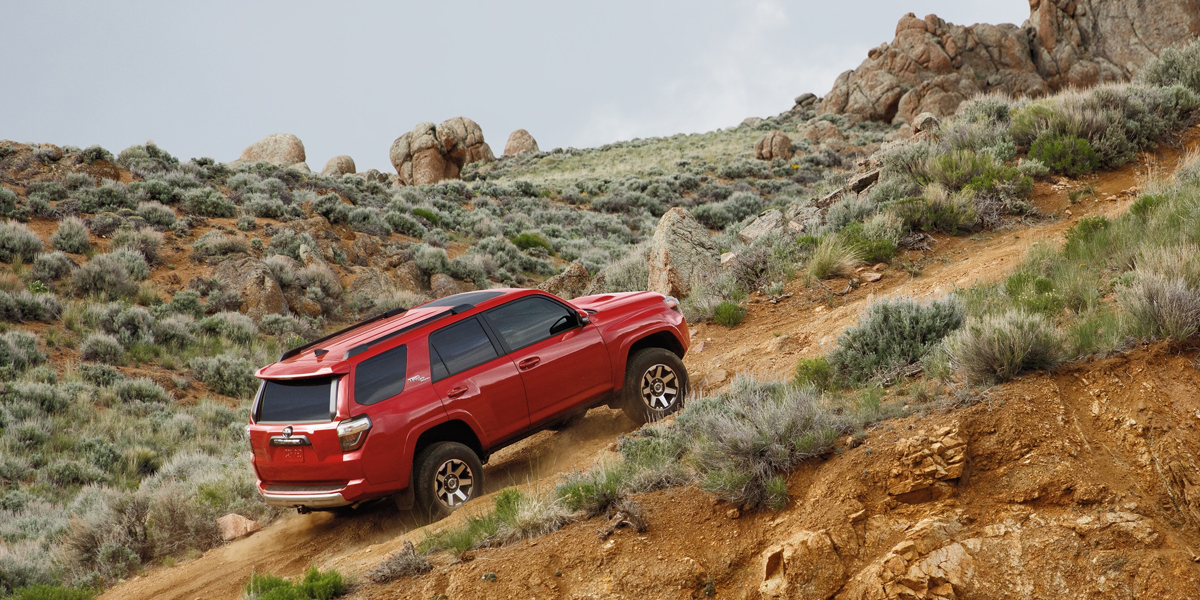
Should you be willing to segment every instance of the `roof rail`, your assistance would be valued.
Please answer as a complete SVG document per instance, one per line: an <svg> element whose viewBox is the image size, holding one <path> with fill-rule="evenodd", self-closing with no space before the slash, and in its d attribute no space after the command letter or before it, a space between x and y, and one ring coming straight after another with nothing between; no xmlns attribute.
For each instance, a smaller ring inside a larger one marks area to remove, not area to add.
<svg viewBox="0 0 1200 600"><path fill-rule="evenodd" d="M312 342L305 344L287 351L282 354L279 360L282 361L300 354L307 350L348 332L363 326L404 313L408 310L404 308L395 308L330 334Z"/></svg>
<svg viewBox="0 0 1200 600"><path fill-rule="evenodd" d="M379 344L391 339L409 332L432 322L453 314L458 314L452 310L448 311L443 311L394 331L388 333L348 349L343 356L343 361L366 351Z"/></svg>

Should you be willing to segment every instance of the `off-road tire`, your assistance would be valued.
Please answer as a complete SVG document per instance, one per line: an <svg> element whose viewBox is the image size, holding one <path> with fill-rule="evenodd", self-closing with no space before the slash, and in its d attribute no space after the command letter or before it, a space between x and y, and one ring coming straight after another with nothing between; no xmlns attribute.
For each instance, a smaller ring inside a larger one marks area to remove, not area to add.
<svg viewBox="0 0 1200 600"><path fill-rule="evenodd" d="M659 420L682 408L688 389L688 374L680 358L671 351L660 348L648 348L637 351L629 358L622 393L624 397L621 404L627 416L639 425Z"/></svg>
<svg viewBox="0 0 1200 600"><path fill-rule="evenodd" d="M435 520L447 516L467 501L483 494L483 471L480 459L470 448L460 443L444 441L432 444L421 451L415 458L413 483L417 510Z"/></svg>

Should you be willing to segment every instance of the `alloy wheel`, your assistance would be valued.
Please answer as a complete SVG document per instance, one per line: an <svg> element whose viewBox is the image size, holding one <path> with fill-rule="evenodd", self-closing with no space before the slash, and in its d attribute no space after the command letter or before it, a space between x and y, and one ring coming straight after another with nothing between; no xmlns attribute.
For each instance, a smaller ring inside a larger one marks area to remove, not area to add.
<svg viewBox="0 0 1200 600"><path fill-rule="evenodd" d="M676 402L679 390L679 379L675 371L665 364L655 364L646 370L641 379L641 397L644 403L652 410L666 410Z"/></svg>
<svg viewBox="0 0 1200 600"><path fill-rule="evenodd" d="M472 497L474 486L474 477L469 466L463 461L456 459L450 459L442 464L436 472L434 484L435 490L435 495L440 502L448 507L454 508L464 503Z"/></svg>

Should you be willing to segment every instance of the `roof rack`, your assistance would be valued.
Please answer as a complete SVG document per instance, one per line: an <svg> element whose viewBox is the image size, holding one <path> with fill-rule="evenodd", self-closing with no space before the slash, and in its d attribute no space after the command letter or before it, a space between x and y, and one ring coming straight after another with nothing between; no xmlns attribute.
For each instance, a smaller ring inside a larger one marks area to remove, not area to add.
<svg viewBox="0 0 1200 600"><path fill-rule="evenodd" d="M282 354L279 360L282 361L300 354L307 350L346 333L363 326L385 319L402 314L408 310L404 308L395 308L340 330L309 343L300 346L287 351Z"/></svg>

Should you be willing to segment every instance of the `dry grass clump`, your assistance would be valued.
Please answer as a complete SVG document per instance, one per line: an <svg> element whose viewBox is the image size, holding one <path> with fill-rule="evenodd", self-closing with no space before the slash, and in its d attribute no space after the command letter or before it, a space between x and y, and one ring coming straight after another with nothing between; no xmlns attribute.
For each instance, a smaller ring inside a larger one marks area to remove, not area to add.
<svg viewBox="0 0 1200 600"><path fill-rule="evenodd" d="M948 341L947 349L953 366L973 381L1005 382L1025 372L1053 368L1061 361L1064 353L1064 338L1051 321L1041 315L1012 310L1002 315L973 319Z"/></svg>
<svg viewBox="0 0 1200 600"><path fill-rule="evenodd" d="M862 264L860 249L848 243L839 236L831 235L823 239L817 246L809 260L807 267L809 275L818 279L828 279L836 277L848 277L852 275L855 268Z"/></svg>
<svg viewBox="0 0 1200 600"><path fill-rule="evenodd" d="M405 541L404 546L398 551L392 554L382 561L373 569L366 574L366 578L375 583L387 583L405 577L414 577L432 570L432 566L424 556L417 554L415 547L410 541Z"/></svg>

